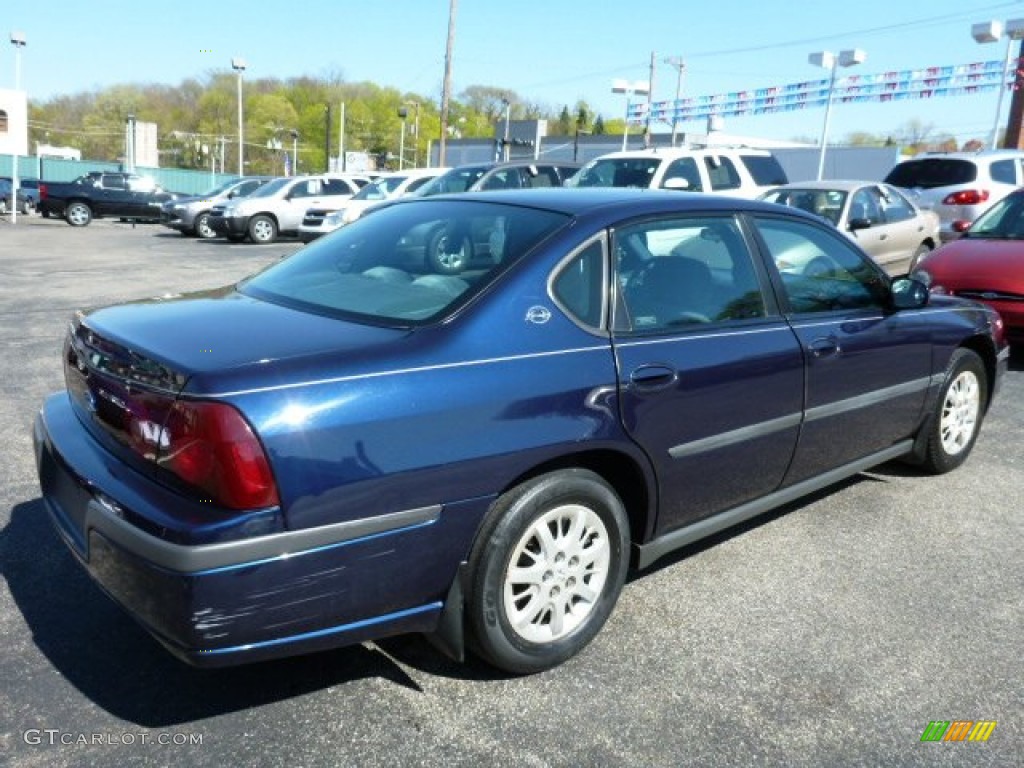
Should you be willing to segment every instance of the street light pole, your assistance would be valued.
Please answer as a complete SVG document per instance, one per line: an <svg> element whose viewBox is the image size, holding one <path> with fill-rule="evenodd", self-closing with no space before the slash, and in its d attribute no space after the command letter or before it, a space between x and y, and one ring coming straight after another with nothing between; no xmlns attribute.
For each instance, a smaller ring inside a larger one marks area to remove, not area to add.
<svg viewBox="0 0 1024 768"><path fill-rule="evenodd" d="M650 84L642 81L636 81L632 82L622 79L617 79L612 81L612 93L618 93L625 94L626 98L625 105L625 118L623 132L622 151L626 150L628 146L628 135L630 100L631 95L635 94L640 95L650 94Z"/></svg>
<svg viewBox="0 0 1024 768"><path fill-rule="evenodd" d="M13 149L12 160L12 197L11 224L17 224L19 177L18 167L19 153L18 139L16 138ZM15 90L20 93L21 87L21 49L27 45L24 33L20 31L15 31L10 33L10 42L15 48ZM26 121L26 133L27 131L27 114L28 106L26 97L25 101Z"/></svg>
<svg viewBox="0 0 1024 768"><path fill-rule="evenodd" d="M510 116L511 104L509 99L503 97L502 102L505 109L502 148L502 162L508 162L510 158L510 150L509 146L510 136Z"/></svg>
<svg viewBox="0 0 1024 768"><path fill-rule="evenodd" d="M998 149L998 136L1004 98L1007 87L1007 80L1011 69L1013 41L1024 39L1024 19L1016 19L1005 22L993 21L972 25L972 36L976 42L983 44L996 42L1005 34L1007 41L1003 68L998 88L999 92L995 117L989 143L991 149Z"/></svg>
<svg viewBox="0 0 1024 768"><path fill-rule="evenodd" d="M817 175L818 181L823 179L830 116L836 79L836 66L850 67L862 63L866 60L866 53L859 49L848 49L840 52L838 56L828 51L809 54L808 61L813 65L831 70L830 75L826 101L826 107L820 143L819 160Z"/></svg>
<svg viewBox="0 0 1024 768"><path fill-rule="evenodd" d="M232 57L231 62L232 67L237 73L237 98L238 128L238 176L244 176L244 150L243 127L243 108L242 85L242 77L247 65L245 59L238 57Z"/></svg>
<svg viewBox="0 0 1024 768"><path fill-rule="evenodd" d="M298 170L297 149L297 145L299 136L299 132L295 129L291 129L290 133L293 140L293 159L292 163L293 169L293 175L296 176L300 175Z"/></svg>
<svg viewBox="0 0 1024 768"><path fill-rule="evenodd" d="M400 171L404 169L405 135L406 131L406 123L408 114L408 110L403 106L398 109L397 113L401 120L400 144L399 149L399 169Z"/></svg>

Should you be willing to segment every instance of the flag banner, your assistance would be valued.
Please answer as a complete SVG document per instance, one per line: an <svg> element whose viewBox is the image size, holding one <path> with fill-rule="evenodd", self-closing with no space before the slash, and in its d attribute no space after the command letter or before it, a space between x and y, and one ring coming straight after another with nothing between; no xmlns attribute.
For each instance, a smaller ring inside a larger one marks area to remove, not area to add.
<svg viewBox="0 0 1024 768"><path fill-rule="evenodd" d="M969 64L887 72L868 75L852 75L836 79L832 92L832 103L880 103L918 99L954 97L994 91L1002 88L1017 89L1024 72L1024 59L1019 59L1004 71L1004 61L977 62ZM627 123L644 124L649 119L671 124L706 119L712 116L729 117L768 114L825 106L829 99L830 80L826 78L778 86L651 103L640 102L627 106Z"/></svg>

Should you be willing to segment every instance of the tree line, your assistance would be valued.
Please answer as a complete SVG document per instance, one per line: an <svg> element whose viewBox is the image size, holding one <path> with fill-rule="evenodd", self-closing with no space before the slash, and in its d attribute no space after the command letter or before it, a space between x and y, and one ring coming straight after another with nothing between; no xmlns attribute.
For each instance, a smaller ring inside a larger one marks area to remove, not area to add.
<svg viewBox="0 0 1024 768"><path fill-rule="evenodd" d="M339 76L323 77L243 79L243 105L246 172L253 174L281 174L283 156L297 140L299 172L319 172L327 169L327 151L334 158L339 150L340 110L344 104L345 150L368 152L395 166L400 145L404 145L405 166L417 158L424 164L429 143L439 138L440 117L436 99L366 82L348 84ZM100 90L64 95L29 104L29 143L34 147L38 143L77 148L85 159L121 162L125 152L125 126L130 114L137 121L158 124L160 166L198 169L219 168L222 151L226 172L237 170L237 78L232 72L212 72L202 79L186 79L177 85L151 84L114 85ZM605 121L583 101L559 109L528 101L510 89L473 85L463 90L450 102L449 131L452 138L493 137L495 122L504 119L507 102L511 120L547 119L549 135L573 135L578 129L592 133L621 132L623 119Z"/></svg>

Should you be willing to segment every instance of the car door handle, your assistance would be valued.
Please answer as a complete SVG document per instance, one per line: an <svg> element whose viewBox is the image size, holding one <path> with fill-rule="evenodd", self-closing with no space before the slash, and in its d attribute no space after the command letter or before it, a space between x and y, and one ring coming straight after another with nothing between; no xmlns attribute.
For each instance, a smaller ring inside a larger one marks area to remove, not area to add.
<svg viewBox="0 0 1024 768"><path fill-rule="evenodd" d="M659 364L646 364L640 366L632 371L629 376L630 386L637 390L648 392L664 389L675 383L678 377L678 372L670 366Z"/></svg>
<svg viewBox="0 0 1024 768"><path fill-rule="evenodd" d="M820 358L837 356L841 351L838 339L834 336L816 338L808 344L808 349L815 358Z"/></svg>

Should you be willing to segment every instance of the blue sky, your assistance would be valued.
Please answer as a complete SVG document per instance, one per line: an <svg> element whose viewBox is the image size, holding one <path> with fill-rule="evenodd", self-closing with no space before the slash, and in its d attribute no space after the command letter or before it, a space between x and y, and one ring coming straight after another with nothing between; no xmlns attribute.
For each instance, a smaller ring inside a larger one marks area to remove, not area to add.
<svg viewBox="0 0 1024 768"><path fill-rule="evenodd" d="M933 0L927 2L764 0L616 0L458 0L453 68L453 93L473 83L510 88L529 100L557 108L584 99L609 119L624 114L624 98L610 93L612 79L646 80L651 53L685 58L684 95L696 96L759 88L821 78L826 74L806 63L809 52L859 47L867 53L867 62L849 73L865 74L1002 59L1006 44L978 45L970 35L972 23L1024 17L1024 2ZM369 81L440 100L449 0L301 0L287 4L237 0L150 2L98 0L87 7L69 0L5 3L2 32L23 31L29 44L22 52L22 84L32 100L128 82L175 83L216 70L228 70L232 55L246 58L251 77L341 74L346 81ZM833 108L830 137L841 137L854 130L889 134L915 117L959 138L987 137L994 121L997 93L884 104L842 104ZM782 114L729 119L724 128L731 133L784 139L819 135L824 113L818 108ZM676 70L659 62L653 97L662 101L675 97ZM14 48L7 44L0 55L0 87L14 87ZM683 129L701 131L704 125L689 123Z"/></svg>

